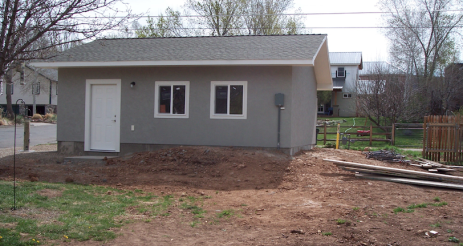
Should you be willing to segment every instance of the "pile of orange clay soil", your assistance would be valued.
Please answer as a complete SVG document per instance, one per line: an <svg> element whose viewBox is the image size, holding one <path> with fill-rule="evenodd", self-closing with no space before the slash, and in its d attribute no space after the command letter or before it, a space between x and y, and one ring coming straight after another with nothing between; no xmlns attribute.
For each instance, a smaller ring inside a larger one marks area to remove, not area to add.
<svg viewBox="0 0 463 246"><path fill-rule="evenodd" d="M201 200L201 208L206 211L204 217L192 220L191 211L183 208L178 201L169 209L169 216L148 217L129 211L127 216L134 215L133 223L114 229L119 235L116 239L105 242L92 241L59 243L63 245L459 245L448 240L452 237L463 240L463 191L415 186L356 178L354 174L343 170L323 158L421 171L417 168L401 163L388 163L367 159L360 151L325 149L316 148L309 151L304 151L293 157L274 151L219 147L178 147L151 152L145 152L98 162L64 162L61 155L44 152L21 154L17 161L17 177L24 180L36 177L39 181L54 182L69 182L109 186L127 190L140 190L160 196L172 195L176 201L183 197L196 197ZM11 155L0 159L0 179L11 180L12 172ZM218 219L217 214L228 210L230 216ZM429 204L425 207L411 208L413 204Z"/></svg>

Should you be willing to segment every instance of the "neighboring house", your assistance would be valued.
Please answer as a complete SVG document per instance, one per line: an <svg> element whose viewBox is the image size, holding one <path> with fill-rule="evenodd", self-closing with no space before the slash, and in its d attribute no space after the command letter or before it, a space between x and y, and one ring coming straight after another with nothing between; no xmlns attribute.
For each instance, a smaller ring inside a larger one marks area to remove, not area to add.
<svg viewBox="0 0 463 246"><path fill-rule="evenodd" d="M448 110L452 111L456 111L463 107L463 63L452 63L445 68L445 81L449 88L453 88L453 93L447 93L448 96L446 102Z"/></svg>
<svg viewBox="0 0 463 246"><path fill-rule="evenodd" d="M324 105L318 105L318 114L329 114L338 117L351 117L356 116L356 104L355 100L356 96L356 85L359 78L359 70L363 69L362 52L331 52L329 53L331 69L331 76L333 80L333 89L331 103Z"/></svg>
<svg viewBox="0 0 463 246"><path fill-rule="evenodd" d="M290 155L302 149L311 149L316 143L316 138L317 90L332 90L327 41L327 35L288 35L284 36L254 36L112 39L97 40L71 49L47 61L34 63L34 67L59 68L61 108L57 132L58 148L60 152L91 155L121 155L132 152L152 150L177 145L231 146L273 148L279 147ZM284 101L281 109L275 105L282 103L275 99L277 93L284 93ZM281 126L280 136L277 131L280 122ZM282 114L279 122L279 109Z"/></svg>
<svg viewBox="0 0 463 246"><path fill-rule="evenodd" d="M12 87L12 102L15 112L19 112L16 103L17 99L21 99L25 102L27 110L27 115L32 116L33 110L34 93L35 93L36 113L43 114L47 113L46 109L52 108L55 113L56 109L58 97L58 71L55 69L46 69L36 68L27 64L14 70L15 72L12 77L13 86ZM6 111L6 82L2 79L0 82L0 106Z"/></svg>

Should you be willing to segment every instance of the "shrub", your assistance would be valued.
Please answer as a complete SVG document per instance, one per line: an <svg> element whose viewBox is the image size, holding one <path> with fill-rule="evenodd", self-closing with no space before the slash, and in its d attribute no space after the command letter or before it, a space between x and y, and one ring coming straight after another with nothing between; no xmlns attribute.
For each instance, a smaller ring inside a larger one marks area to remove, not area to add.
<svg viewBox="0 0 463 246"><path fill-rule="evenodd" d="M47 113L43 118L45 122L49 123L53 123L57 121L57 115L55 114Z"/></svg>
<svg viewBox="0 0 463 246"><path fill-rule="evenodd" d="M43 121L43 117L39 114L34 114L32 117L33 120Z"/></svg>

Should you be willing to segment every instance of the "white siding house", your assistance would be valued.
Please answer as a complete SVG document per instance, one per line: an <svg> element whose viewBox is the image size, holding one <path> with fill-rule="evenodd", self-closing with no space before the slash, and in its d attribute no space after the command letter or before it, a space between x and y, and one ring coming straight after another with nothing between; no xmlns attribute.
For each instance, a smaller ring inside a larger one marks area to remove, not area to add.
<svg viewBox="0 0 463 246"><path fill-rule="evenodd" d="M13 84L12 89L12 101L14 110L17 111L15 103L18 99L22 99L26 105L28 115L32 115L33 109L34 93L35 95L36 112L42 114L47 113L45 108L52 108L56 113L56 108L58 97L58 73L56 69L42 69L33 67L29 65L26 65L17 69L13 75L12 80ZM6 112L6 98L7 86L5 80L0 80L0 105Z"/></svg>
<svg viewBox="0 0 463 246"><path fill-rule="evenodd" d="M329 54L330 58L331 74L333 81L333 90L331 106L328 110L332 111L333 116L346 117L352 117L357 115L356 100L356 86L359 79L359 70L363 69L362 52L330 52Z"/></svg>

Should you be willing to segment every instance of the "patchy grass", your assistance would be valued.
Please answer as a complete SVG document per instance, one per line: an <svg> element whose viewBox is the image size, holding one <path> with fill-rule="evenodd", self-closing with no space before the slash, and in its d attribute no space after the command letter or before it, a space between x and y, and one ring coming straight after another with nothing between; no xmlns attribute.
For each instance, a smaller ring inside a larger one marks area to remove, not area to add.
<svg viewBox="0 0 463 246"><path fill-rule="evenodd" d="M230 209L228 210L224 210L218 213L217 212L217 217L220 218L228 218L232 217L235 213L234 210Z"/></svg>
<svg viewBox="0 0 463 246"><path fill-rule="evenodd" d="M130 222L126 214L127 208L132 207L141 213L150 212L154 215L164 213L166 209L172 205L173 196L169 195L162 197L157 197L151 194L144 194L98 186L69 184L55 184L36 182L17 182L16 193L16 211L10 210L13 205L13 186L11 182L0 181L0 223L14 223L14 228L0 228L1 245L34 245L49 240L75 240L79 241L92 240L103 241L115 238L116 234L110 229L119 227ZM54 192L60 195L54 196L41 195L44 190ZM25 237L20 235L30 235Z"/></svg>

